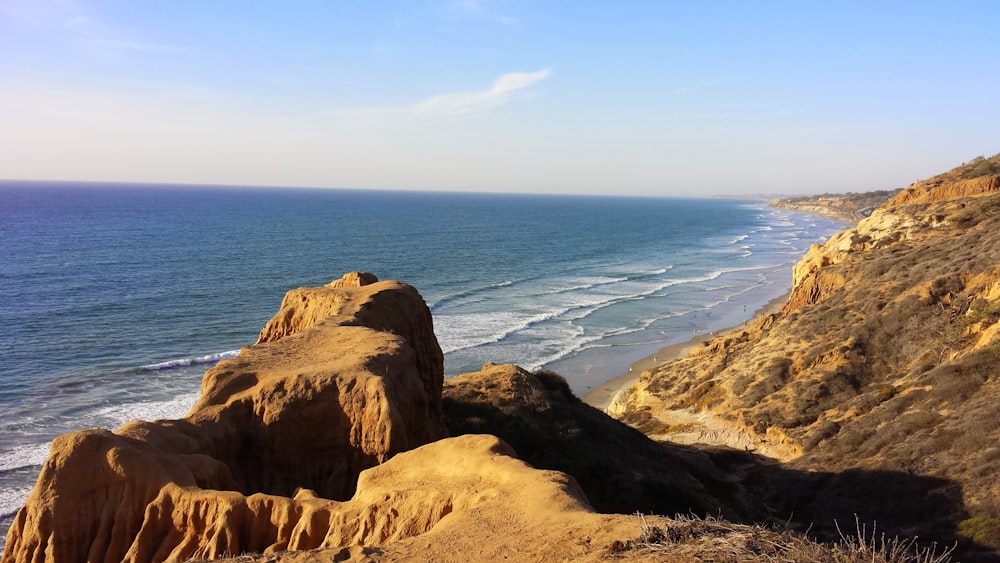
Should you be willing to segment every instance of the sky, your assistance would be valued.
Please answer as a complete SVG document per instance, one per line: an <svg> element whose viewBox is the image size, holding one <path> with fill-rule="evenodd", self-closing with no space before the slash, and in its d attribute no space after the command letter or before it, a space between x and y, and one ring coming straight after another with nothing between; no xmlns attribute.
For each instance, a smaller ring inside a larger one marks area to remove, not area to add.
<svg viewBox="0 0 1000 563"><path fill-rule="evenodd" d="M903 187L982 155L1000 153L1000 2L987 1L626 1L414 0L410 1L228 0L0 0L0 178L19 179L666 196L838 193Z"/></svg>

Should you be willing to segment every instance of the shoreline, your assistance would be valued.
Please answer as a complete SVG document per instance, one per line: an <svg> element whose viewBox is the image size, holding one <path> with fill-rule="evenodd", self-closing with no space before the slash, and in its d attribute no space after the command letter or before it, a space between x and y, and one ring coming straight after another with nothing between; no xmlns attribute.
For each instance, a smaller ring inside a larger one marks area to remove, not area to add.
<svg viewBox="0 0 1000 563"><path fill-rule="evenodd" d="M699 334L687 341L662 347L659 351L652 355L632 363L626 373L612 378L602 383L585 394L581 399L585 403L602 411L606 410L616 395L638 381L643 372L657 368L671 362L688 356L692 350L717 337L724 336L742 328L740 324L708 334ZM787 302L791 292L790 290L783 295L773 299L759 309L754 312L750 319L777 312Z"/></svg>

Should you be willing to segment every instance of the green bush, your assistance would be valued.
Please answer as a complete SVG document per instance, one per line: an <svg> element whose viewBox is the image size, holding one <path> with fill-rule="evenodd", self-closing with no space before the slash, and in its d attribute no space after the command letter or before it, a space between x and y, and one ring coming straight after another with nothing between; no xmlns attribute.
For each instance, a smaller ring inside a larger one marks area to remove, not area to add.
<svg viewBox="0 0 1000 563"><path fill-rule="evenodd" d="M990 547L994 549L1000 549L1000 519L990 515L981 515L959 522L956 531L956 535L961 539L973 542L977 544Z"/></svg>

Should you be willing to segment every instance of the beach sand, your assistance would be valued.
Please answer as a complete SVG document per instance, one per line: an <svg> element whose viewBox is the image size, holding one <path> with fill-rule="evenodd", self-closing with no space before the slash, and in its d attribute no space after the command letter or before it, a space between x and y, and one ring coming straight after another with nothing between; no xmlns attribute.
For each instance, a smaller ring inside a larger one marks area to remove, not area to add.
<svg viewBox="0 0 1000 563"><path fill-rule="evenodd" d="M675 360L685 357L694 349L706 342L716 337L721 336L742 328L742 326L736 326L711 334L700 334L688 341L667 346L659 350L656 354L642 359L630 365L628 372L606 381L583 396L582 400L586 403L601 410L605 410L617 394L638 380L642 372L656 368ZM772 300L763 307L754 313L753 318L776 312L788 301L789 293Z"/></svg>

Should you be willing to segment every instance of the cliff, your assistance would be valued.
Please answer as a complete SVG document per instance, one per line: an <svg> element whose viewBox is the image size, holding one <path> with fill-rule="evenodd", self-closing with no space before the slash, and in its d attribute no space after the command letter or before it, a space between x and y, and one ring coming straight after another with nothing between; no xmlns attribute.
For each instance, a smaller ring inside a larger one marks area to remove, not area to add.
<svg viewBox="0 0 1000 563"><path fill-rule="evenodd" d="M376 507L365 500L372 492L356 491L359 475L398 454L446 436L441 411L442 355L434 337L429 310L413 287L354 274L324 287L290 293L290 299L300 299L296 315L285 306L266 328L259 343L218 364L204 375L201 399L182 420L150 422L134 421L113 432L86 429L56 439L32 493L9 531L3 561L162 561L256 551L299 549L404 536L429 526L451 509L442 507L412 516L362 522L345 514L370 514Z"/></svg>
<svg viewBox="0 0 1000 563"><path fill-rule="evenodd" d="M894 196L855 226L814 247L794 268L793 290L781 312L754 320L744 329L712 341L688 357L643 374L639 382L618 397L608 412L631 425L643 425L658 439L722 445L749 450L781 462L789 470L827 473L832 479L880 473L887 491L870 490L871 498L832 503L829 482L800 487L758 479L759 491L776 510L812 515L818 532L833 518L848 519L852 511L865 518L882 510L879 524L892 532L971 542L970 521L996 531L973 540L1000 549L1000 447L1000 231L1000 175L969 177L968 166L913 185ZM911 492L942 501L916 521L885 511L892 480L929 479Z"/></svg>

